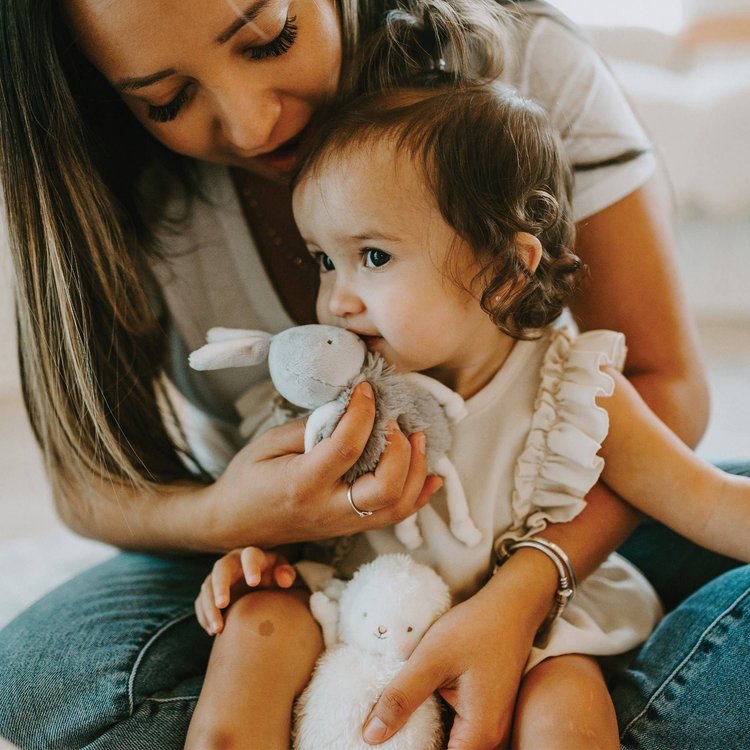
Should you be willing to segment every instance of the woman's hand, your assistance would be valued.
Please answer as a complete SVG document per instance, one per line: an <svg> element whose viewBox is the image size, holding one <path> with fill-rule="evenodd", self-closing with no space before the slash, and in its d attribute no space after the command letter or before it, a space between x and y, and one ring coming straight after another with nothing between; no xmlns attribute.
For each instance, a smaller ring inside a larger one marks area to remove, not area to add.
<svg viewBox="0 0 750 750"><path fill-rule="evenodd" d="M221 610L229 606L231 602L254 589L265 588L290 588L296 579L296 570L282 554L271 550L267 551L256 547L246 547L233 550L216 561L211 572L204 581L195 603L195 611L199 623L209 635L216 635L223 630L224 620Z"/></svg>
<svg viewBox="0 0 750 750"><path fill-rule="evenodd" d="M363 530L394 524L415 512L426 503L443 482L437 477L428 477L424 435L420 432L406 438L394 423L388 437L388 444L375 471L358 478L352 488L352 498L360 510L373 511L372 515L362 519L351 507L347 498L348 485L340 479L361 455L373 428L375 409L372 388L367 382L355 388L348 408L331 436L323 440L308 453L304 453L304 422L300 421L272 429L244 448L235 456L223 474L208 490L212 505L212 530L221 551L248 545L270 547L285 543L349 535Z"/></svg>
<svg viewBox="0 0 750 750"><path fill-rule="evenodd" d="M528 658L536 631L552 603L557 577L551 563L526 555L520 549L477 594L450 610L429 629L401 671L385 689L366 721L362 736L373 745L383 742L401 728L416 708L435 690L454 708L455 717L448 744L449 750L494 750L508 744L515 703L524 667Z"/></svg>

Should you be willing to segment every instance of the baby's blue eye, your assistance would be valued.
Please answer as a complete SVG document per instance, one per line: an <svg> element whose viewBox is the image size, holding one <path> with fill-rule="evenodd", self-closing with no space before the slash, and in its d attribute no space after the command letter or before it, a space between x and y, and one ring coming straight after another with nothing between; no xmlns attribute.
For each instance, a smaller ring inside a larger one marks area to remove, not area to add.
<svg viewBox="0 0 750 750"><path fill-rule="evenodd" d="M388 253L382 250L375 248L366 248L363 252L365 260L365 266L371 268L379 268L387 264L390 260L392 256Z"/></svg>
<svg viewBox="0 0 750 750"><path fill-rule="evenodd" d="M316 259L320 267L321 271L326 272L335 270L334 264L331 258L326 254L321 252L316 255Z"/></svg>

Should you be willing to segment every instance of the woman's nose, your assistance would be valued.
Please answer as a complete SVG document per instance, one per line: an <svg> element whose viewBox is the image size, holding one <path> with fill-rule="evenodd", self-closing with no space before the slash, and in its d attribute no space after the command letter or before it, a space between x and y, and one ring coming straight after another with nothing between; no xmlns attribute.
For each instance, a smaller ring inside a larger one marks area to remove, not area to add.
<svg viewBox="0 0 750 750"><path fill-rule="evenodd" d="M257 92L240 85L234 85L225 89L220 104L220 127L223 139L235 150L246 156L252 156L270 150L279 144L273 143L273 132L281 116L281 102L273 92Z"/></svg>

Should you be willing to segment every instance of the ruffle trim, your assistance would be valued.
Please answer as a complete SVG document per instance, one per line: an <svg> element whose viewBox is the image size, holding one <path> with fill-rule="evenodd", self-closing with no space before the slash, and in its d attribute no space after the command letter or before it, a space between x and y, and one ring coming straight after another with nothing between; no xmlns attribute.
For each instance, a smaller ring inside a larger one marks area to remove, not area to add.
<svg viewBox="0 0 750 750"><path fill-rule="evenodd" d="M566 522L578 515L585 506L585 496L598 480L604 463L598 452L608 431L609 421L607 411L596 404L596 397L610 396L614 389L614 379L601 369L607 366L622 370L626 354L625 337L620 333L604 330L591 331L576 335L568 327L554 331L541 368L541 380L530 429L525 446L516 463L512 501L512 524L496 542L497 546L529 537L542 531L549 522Z"/></svg>

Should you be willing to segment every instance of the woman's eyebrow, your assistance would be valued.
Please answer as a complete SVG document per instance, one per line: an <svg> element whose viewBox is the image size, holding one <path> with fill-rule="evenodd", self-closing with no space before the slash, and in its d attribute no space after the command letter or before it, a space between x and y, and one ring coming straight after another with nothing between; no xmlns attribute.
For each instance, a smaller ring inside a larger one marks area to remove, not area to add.
<svg viewBox="0 0 750 750"><path fill-rule="evenodd" d="M272 0L256 0L239 14L238 18L224 31L215 38L215 44L222 45L228 41L242 28L253 21L265 8Z"/></svg>
<svg viewBox="0 0 750 750"><path fill-rule="evenodd" d="M271 0L256 0L241 12L236 20L231 23L224 31L215 38L214 42L219 45L225 44L242 28L250 23L264 10ZM142 77L128 77L121 79L113 84L116 89L124 92L148 87L175 73L175 69L170 68Z"/></svg>
<svg viewBox="0 0 750 750"><path fill-rule="evenodd" d="M123 92L147 87L175 73L175 69L169 68L144 77L130 77L121 79L114 83L114 87L118 90Z"/></svg>

